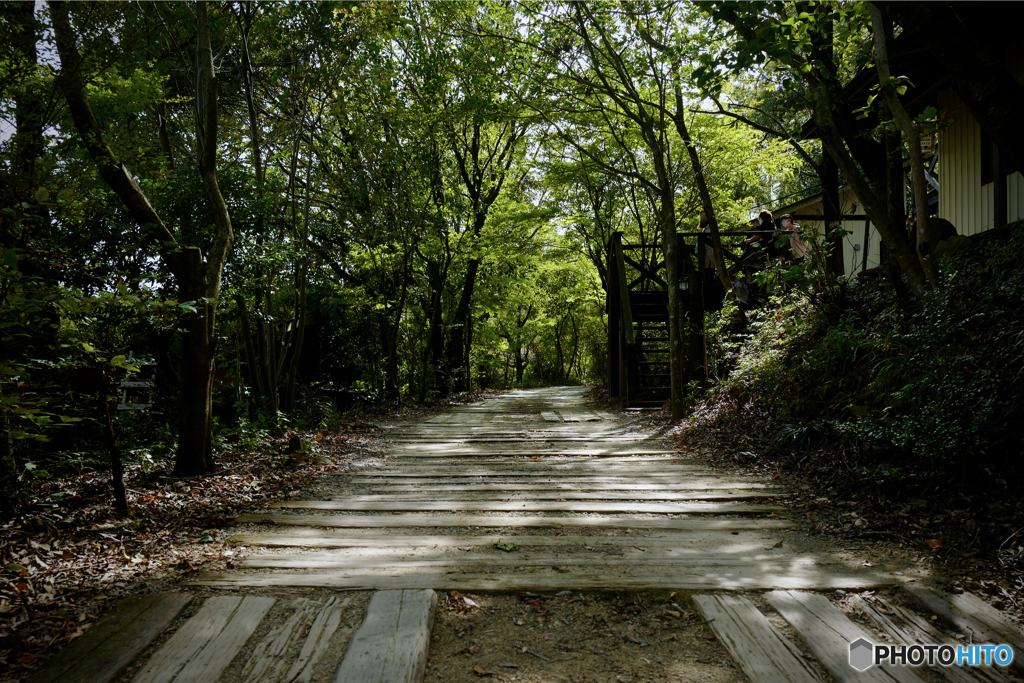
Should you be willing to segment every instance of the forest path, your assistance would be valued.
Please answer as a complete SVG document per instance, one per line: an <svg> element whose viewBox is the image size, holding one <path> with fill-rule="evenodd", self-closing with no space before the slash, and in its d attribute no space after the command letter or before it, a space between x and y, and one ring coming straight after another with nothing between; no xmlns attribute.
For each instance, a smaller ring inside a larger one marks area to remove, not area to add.
<svg viewBox="0 0 1024 683"><path fill-rule="evenodd" d="M740 476L723 476L675 450L674 445L649 431L638 431L625 416L585 406L585 387L557 387L516 391L450 410L429 420L399 423L390 427L391 452L382 466L365 466L339 476L336 491L320 500L289 501L275 505L276 510L239 517L240 523L273 524L273 529L235 536L234 543L269 548L239 561L237 571L202 576L192 584L223 588L297 586L349 589L416 589L522 591L649 589L701 590L848 589L892 582L820 553L802 551L792 540L797 524L771 499L782 494L771 485Z"/></svg>
<svg viewBox="0 0 1024 683"><path fill-rule="evenodd" d="M133 659L132 683L355 682L462 683L514 669L520 681L643 680L774 681L934 681L1003 681L1002 672L937 668L922 679L907 667L877 666L861 672L849 662L865 656L860 638L890 637L895 643L967 643L967 633L1024 650L1024 632L973 596L945 596L914 586L903 591L902 602L917 600L926 615L871 592L850 591L895 581L814 543L776 500L785 494L768 481L720 474L624 416L587 407L581 387L516 391L426 419L392 425L390 455L356 462L311 500L278 503L272 512L242 515L241 523L275 526L236 535L231 541L247 548L235 571L201 576L187 584L228 590L198 600L176 594L128 601L36 674L32 681L114 681ZM179 626L166 640L155 639L172 621ZM79 663L96 660L102 677ZM940 617L948 621L949 633L932 625Z"/></svg>

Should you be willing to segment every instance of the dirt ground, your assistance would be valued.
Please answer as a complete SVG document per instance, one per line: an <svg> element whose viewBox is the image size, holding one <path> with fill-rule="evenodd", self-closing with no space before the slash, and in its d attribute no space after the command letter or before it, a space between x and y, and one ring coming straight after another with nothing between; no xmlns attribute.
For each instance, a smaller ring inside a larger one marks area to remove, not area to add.
<svg viewBox="0 0 1024 683"><path fill-rule="evenodd" d="M459 683L483 679L543 683L590 683L599 681L648 682L703 681L720 683L745 681L726 652L703 623L700 616L684 605L686 598L669 591L630 593L576 594L566 591L553 595L524 593L516 595L443 594L439 603L425 679L428 683Z"/></svg>

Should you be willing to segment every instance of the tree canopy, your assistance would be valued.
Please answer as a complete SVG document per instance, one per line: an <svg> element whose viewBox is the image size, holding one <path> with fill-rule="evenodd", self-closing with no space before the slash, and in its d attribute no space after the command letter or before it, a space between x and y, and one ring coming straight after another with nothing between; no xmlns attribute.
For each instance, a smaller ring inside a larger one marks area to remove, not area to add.
<svg viewBox="0 0 1024 683"><path fill-rule="evenodd" d="M829 163L853 186L913 297L942 286L927 237L907 235L901 180L891 173L893 155L938 121L938 112L909 116L899 100L909 85L880 70L881 96L859 111L844 99L844 83L863 70L886 69L893 39L926 11L860 3L596 2L64 3L8 3L0 12L0 224L0 474L7 489L33 468L55 467L83 442L121 435L141 443L166 432L181 475L213 469L215 434L226 427L301 419L321 399L346 408L359 401L428 401L469 389L608 381L607 248L613 233L647 249L638 258L666 264L668 283L703 268L675 233L701 230L700 214L708 216L719 278L731 287L719 234L746 228L754 208L820 182ZM674 415L680 415L690 384L707 382L703 315L684 315L678 288L669 286ZM152 371L151 409L114 411L107 431L92 395L111 410L123 382ZM1005 138L1007 122L992 114L978 119Z"/></svg>

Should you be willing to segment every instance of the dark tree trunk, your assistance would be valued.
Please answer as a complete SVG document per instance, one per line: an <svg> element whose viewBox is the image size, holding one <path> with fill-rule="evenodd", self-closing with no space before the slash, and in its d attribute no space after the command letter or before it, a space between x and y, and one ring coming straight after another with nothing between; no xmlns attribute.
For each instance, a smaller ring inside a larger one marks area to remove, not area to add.
<svg viewBox="0 0 1024 683"><path fill-rule="evenodd" d="M111 387L107 376L104 372L104 390L100 400L100 412L104 417L105 437L111 460L111 477L115 503L115 509L119 517L125 517L131 514L126 494L122 452L118 443L111 416L109 395Z"/></svg>
<svg viewBox="0 0 1024 683"><path fill-rule="evenodd" d="M842 212L839 197L839 177L838 168L830 155L823 150L822 160L819 166L823 203L823 216L825 228L825 242L829 251L826 261L826 266L831 274L842 277L845 273L845 266L843 256L843 237L837 230L838 226L843 223Z"/></svg>
<svg viewBox="0 0 1024 683"><path fill-rule="evenodd" d="M428 345L427 353L435 387L443 393L447 381L447 377L444 367L444 336L443 313L443 296L444 282L440 274L431 272L431 298L429 318ZM428 379L425 375L424 380L424 392Z"/></svg>
<svg viewBox="0 0 1024 683"><path fill-rule="evenodd" d="M211 305L202 301L207 289L203 259L199 248L189 247L167 257L178 281L180 297L184 301L193 301L197 312L188 316L183 323L184 330L181 365L181 390L179 416L180 421L178 451L175 467L175 474L186 476L209 473L213 468L211 433L212 391L214 363L214 311Z"/></svg>
<svg viewBox="0 0 1024 683"><path fill-rule="evenodd" d="M471 259L468 264L462 291L452 322L451 331L446 357L447 363L447 370L453 390L459 392L468 390L468 368L465 363L471 301L474 292L476 279L480 264L479 259ZM478 215L477 219L481 226L485 217Z"/></svg>

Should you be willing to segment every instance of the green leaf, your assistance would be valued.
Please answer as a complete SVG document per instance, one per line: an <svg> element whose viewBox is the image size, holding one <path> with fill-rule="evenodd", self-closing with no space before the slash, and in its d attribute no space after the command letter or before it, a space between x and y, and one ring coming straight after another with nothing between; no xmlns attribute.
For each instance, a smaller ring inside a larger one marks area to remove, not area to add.
<svg viewBox="0 0 1024 683"><path fill-rule="evenodd" d="M42 203L49 201L50 195L49 191L45 187L41 187L36 190L34 196L37 202Z"/></svg>
<svg viewBox="0 0 1024 683"><path fill-rule="evenodd" d="M6 249L3 253L3 264L13 270L17 270L18 266L18 259L17 252L13 249Z"/></svg>
<svg viewBox="0 0 1024 683"><path fill-rule="evenodd" d="M7 571L20 572L26 569L24 566L16 563L11 563L6 566Z"/></svg>
<svg viewBox="0 0 1024 683"><path fill-rule="evenodd" d="M200 539L199 543L213 543L214 541L213 537L210 535L205 535Z"/></svg>
<svg viewBox="0 0 1024 683"><path fill-rule="evenodd" d="M95 348L90 344L87 342L81 342L83 348L87 353L91 353L95 352Z"/></svg>
<svg viewBox="0 0 1024 683"><path fill-rule="evenodd" d="M70 188L64 188L57 193L57 199L60 201L71 201L74 197L74 190Z"/></svg>
<svg viewBox="0 0 1024 683"><path fill-rule="evenodd" d="M907 86L903 85L896 88L897 95L905 95L907 91Z"/></svg>
<svg viewBox="0 0 1024 683"><path fill-rule="evenodd" d="M110 360L110 364L115 367L121 367L125 365L126 355L117 355Z"/></svg>
<svg viewBox="0 0 1024 683"><path fill-rule="evenodd" d="M498 549L507 552L511 552L516 550L519 548L513 543L504 543L500 541L493 545Z"/></svg>

